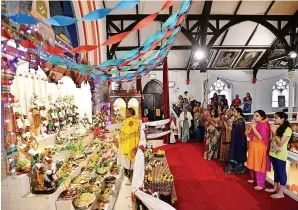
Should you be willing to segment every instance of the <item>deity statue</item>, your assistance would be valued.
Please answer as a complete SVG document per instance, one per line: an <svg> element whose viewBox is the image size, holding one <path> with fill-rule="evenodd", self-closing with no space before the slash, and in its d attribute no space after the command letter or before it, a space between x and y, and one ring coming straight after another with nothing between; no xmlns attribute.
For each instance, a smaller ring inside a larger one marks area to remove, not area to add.
<svg viewBox="0 0 298 210"><path fill-rule="evenodd" d="M81 121L82 125L84 126L86 130L89 130L91 126L91 124L88 118L86 113L84 113L84 116L82 120Z"/></svg>
<svg viewBox="0 0 298 210"><path fill-rule="evenodd" d="M53 105L53 112L51 113L52 119L54 123L54 132L58 133L60 129L60 125L58 111L59 113L59 107L58 103L55 103L54 107Z"/></svg>
<svg viewBox="0 0 298 210"><path fill-rule="evenodd" d="M43 102L40 108L40 113L42 122L42 126L41 130L43 137L46 134L48 134L47 125L48 127L47 113L46 106L46 102L44 99Z"/></svg>
<svg viewBox="0 0 298 210"><path fill-rule="evenodd" d="M40 103L38 97L34 92L33 94L30 101L30 111L32 114L33 123L32 124L30 128L31 134L32 132L35 136L39 136L40 132L40 127L42 124L42 122L40 112Z"/></svg>
<svg viewBox="0 0 298 210"><path fill-rule="evenodd" d="M57 185L58 177L56 173L57 172L57 168L56 163L47 155L49 154L43 153L39 154L32 150L31 150L27 153L30 153L33 157L32 178L32 185L33 183L32 189L32 193L36 193L40 194L45 193L50 193L54 192L57 188Z"/></svg>

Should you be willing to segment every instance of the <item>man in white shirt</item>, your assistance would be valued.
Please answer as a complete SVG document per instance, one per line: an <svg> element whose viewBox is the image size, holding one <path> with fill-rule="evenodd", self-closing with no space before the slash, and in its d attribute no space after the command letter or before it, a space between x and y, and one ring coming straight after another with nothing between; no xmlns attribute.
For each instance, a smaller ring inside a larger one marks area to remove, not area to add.
<svg viewBox="0 0 298 210"><path fill-rule="evenodd" d="M189 102L189 103L193 104L191 102L195 101L195 99L193 95L189 93L187 92L189 91L185 91L184 94L185 95Z"/></svg>

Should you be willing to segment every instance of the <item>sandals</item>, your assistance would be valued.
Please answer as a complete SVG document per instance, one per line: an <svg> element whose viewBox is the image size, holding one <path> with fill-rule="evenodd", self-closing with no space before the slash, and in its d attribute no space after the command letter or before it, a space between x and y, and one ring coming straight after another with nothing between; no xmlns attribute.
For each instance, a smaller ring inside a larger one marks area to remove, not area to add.
<svg viewBox="0 0 298 210"><path fill-rule="evenodd" d="M248 180L247 181L247 182L252 184L253 182L254 184L254 180L250 179Z"/></svg>

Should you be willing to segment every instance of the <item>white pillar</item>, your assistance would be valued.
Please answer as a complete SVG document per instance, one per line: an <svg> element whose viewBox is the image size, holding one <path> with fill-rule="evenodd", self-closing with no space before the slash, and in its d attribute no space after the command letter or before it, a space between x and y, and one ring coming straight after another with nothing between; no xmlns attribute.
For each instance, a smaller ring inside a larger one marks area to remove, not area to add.
<svg viewBox="0 0 298 210"><path fill-rule="evenodd" d="M201 87L200 85L201 91L201 102L202 104L205 98L205 107L207 106L208 100L208 94L207 94L208 92L204 84L206 83L207 78L207 74L208 73L204 72L199 73L201 74Z"/></svg>
<svg viewBox="0 0 298 210"><path fill-rule="evenodd" d="M252 108L251 112L254 113L254 111L255 111L259 108L256 107L257 101L257 83L255 83L254 85L253 83L253 88L252 99L253 97L252 104Z"/></svg>
<svg viewBox="0 0 298 210"><path fill-rule="evenodd" d="M288 112L293 112L294 95L293 96L294 90L294 81L295 71L289 71L289 97ZM288 116L291 121L292 118L292 114L288 114L290 115Z"/></svg>

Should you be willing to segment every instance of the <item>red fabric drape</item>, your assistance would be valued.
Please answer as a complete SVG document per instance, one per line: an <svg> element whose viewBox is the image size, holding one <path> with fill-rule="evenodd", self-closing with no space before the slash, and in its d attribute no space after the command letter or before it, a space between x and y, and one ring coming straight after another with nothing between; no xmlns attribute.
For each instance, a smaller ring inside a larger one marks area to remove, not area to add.
<svg viewBox="0 0 298 210"><path fill-rule="evenodd" d="M167 59L166 57L163 66L163 109L164 119L169 119L170 117L169 97L169 93L168 78L168 66ZM164 137L164 143L167 144L169 143L170 136L169 134Z"/></svg>
<svg viewBox="0 0 298 210"><path fill-rule="evenodd" d="M142 80L141 82L142 78L137 78L136 81L136 87L137 91L139 91L142 96ZM143 99L141 96L141 102L140 106L141 110L141 114L142 116L140 117L143 117L143 109L144 111L143 106Z"/></svg>

